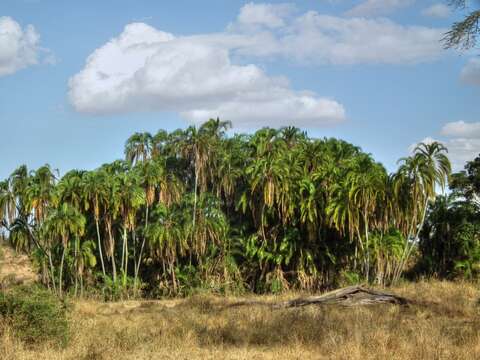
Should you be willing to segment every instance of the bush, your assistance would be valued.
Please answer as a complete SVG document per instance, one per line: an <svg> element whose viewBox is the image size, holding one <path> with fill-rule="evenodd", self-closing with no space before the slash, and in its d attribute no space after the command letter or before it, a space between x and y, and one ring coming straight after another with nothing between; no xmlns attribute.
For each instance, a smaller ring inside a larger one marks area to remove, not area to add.
<svg viewBox="0 0 480 360"><path fill-rule="evenodd" d="M4 292L0 292L0 316L5 324L12 329L16 337L28 344L38 344L47 342L56 345L62 346L66 345L68 338L68 324L66 316L66 305L46 289L36 285L34 286L20 286Z"/></svg>

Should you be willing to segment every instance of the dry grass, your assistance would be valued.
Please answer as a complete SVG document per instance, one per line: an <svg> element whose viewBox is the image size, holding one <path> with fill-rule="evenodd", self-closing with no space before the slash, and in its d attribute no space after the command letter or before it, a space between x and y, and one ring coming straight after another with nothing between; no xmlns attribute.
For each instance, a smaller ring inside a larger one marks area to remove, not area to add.
<svg viewBox="0 0 480 360"><path fill-rule="evenodd" d="M32 283L38 280L38 276L32 267L31 263L27 255L16 253L14 250L7 246L0 245L0 287L7 287L13 284L25 284Z"/></svg>
<svg viewBox="0 0 480 360"><path fill-rule="evenodd" d="M415 300L416 304L406 307L383 305L373 307L349 308L330 306L275 310L260 306L226 307L227 304L239 299L203 296L182 300L140 302L136 301L105 304L85 301L76 303L71 315L72 325L72 338L69 346L64 349L43 348L27 349L7 331L0 340L0 353L3 359L221 359L449 359L480 359L480 296L477 285L463 283L431 282L406 284L391 290L399 295ZM290 298L299 294L285 294L282 299ZM273 300L270 296L261 300Z"/></svg>

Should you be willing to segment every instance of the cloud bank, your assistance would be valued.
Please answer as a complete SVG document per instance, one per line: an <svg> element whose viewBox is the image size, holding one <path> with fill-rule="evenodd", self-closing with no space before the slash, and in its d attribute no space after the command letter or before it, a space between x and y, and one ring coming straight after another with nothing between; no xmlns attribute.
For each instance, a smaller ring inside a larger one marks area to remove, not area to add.
<svg viewBox="0 0 480 360"><path fill-rule="evenodd" d="M353 7L353 8L346 12L346 16L365 17L370 17L389 14L399 9L407 7L413 4L416 0L367 0Z"/></svg>
<svg viewBox="0 0 480 360"><path fill-rule="evenodd" d="M311 91L293 89L286 78L281 76L272 77L252 62L256 60L285 58L298 64L407 64L430 61L440 56L442 50L439 40L445 30L415 26L403 26L386 19L345 18L325 15L312 11L298 15L291 4L249 4L242 7L236 20L220 33L179 36L158 30L144 23L129 23L121 33L93 52L87 59L84 68L69 80L69 100L77 111L92 114L107 114L137 111L176 111L189 121L200 122L216 116L233 121L235 126L244 127L294 125L304 127L315 127L342 122L346 116L344 107L335 100Z"/></svg>
<svg viewBox="0 0 480 360"><path fill-rule="evenodd" d="M480 58L471 58L467 63L462 70L460 76L462 82L466 84L473 85L480 85Z"/></svg>
<svg viewBox="0 0 480 360"><path fill-rule="evenodd" d="M24 29L12 17L0 17L0 77L12 74L19 70L38 63L40 49L39 44L40 36L32 25L27 25Z"/></svg>
<svg viewBox="0 0 480 360"><path fill-rule="evenodd" d="M440 133L444 138L441 140L436 140L442 143L449 149L449 157L452 163L452 167L454 171L459 171L463 169L467 161L471 161L480 154L480 122L471 122L458 121L446 123L441 129ZM428 142L436 141L434 138L428 137L421 141Z"/></svg>
<svg viewBox="0 0 480 360"><path fill-rule="evenodd" d="M441 3L437 3L425 8L421 13L425 16L436 18L446 18L450 16L451 15L451 11L449 6L445 4Z"/></svg>
<svg viewBox="0 0 480 360"><path fill-rule="evenodd" d="M116 37L90 55L83 70L70 79L70 100L77 111L96 114L104 114L121 112L151 110L179 111L185 118L195 122L202 122L213 116L232 120L236 126L242 126L242 121L252 125L256 124L277 126L290 124L316 126L342 121L345 117L345 111L342 105L333 100L321 97L311 92L292 90L284 77L270 77L261 69L254 65L232 65L228 49L214 43L198 41L193 38L177 38L171 34L159 31L145 24L135 23L127 25L121 35Z"/></svg>

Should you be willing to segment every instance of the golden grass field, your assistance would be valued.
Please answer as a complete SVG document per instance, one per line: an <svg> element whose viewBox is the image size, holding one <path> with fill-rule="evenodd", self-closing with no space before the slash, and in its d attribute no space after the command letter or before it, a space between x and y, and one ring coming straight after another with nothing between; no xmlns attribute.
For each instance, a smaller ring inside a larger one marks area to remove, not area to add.
<svg viewBox="0 0 480 360"><path fill-rule="evenodd" d="M92 301L75 301L71 311L71 337L69 345L65 349L54 348L46 344L41 347L27 348L15 339L11 333L5 331L0 343L0 358L6 359L241 359L480 359L480 288L472 283L432 282L408 283L390 290L394 293L415 301L415 305L403 307L391 305L379 305L349 308L330 305L274 310L268 307L251 305L238 307L225 306L239 298L228 297L198 296L182 300L132 301L113 303L104 303ZM269 296L252 298L264 300L283 300L300 295L291 293L277 297Z"/></svg>

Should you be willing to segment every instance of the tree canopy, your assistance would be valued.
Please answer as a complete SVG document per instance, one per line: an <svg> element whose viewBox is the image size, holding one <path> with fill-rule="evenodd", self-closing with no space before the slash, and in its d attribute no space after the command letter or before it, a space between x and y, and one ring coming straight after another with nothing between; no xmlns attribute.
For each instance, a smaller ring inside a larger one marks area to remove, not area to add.
<svg viewBox="0 0 480 360"><path fill-rule="evenodd" d="M478 203L479 158L468 164L465 172L450 176L450 164L445 147L439 143L419 144L410 156L400 160L398 170L389 174L382 164L356 146L338 139L316 139L293 127L279 129L263 128L252 134L226 135L231 124L213 119L199 126L170 132L161 130L156 134L136 133L125 144L125 159L112 162L90 171L73 170L60 177L47 165L31 172L22 165L0 184L0 222L12 245L36 259L44 283L60 294L65 290L75 294L92 291L107 297L128 296L141 293L150 296L184 294L200 286L222 292L247 290L261 292L294 288L310 290L333 286L339 283L364 281L385 285L397 282L420 256L435 264L428 272L441 275L452 273L440 263L450 256L456 267L475 244L476 228L464 224L478 216L478 210L460 211L437 196L437 191L450 183L455 197ZM448 250L444 248L443 233L435 232L442 220L456 225ZM445 209L456 213L445 215Z"/></svg>

